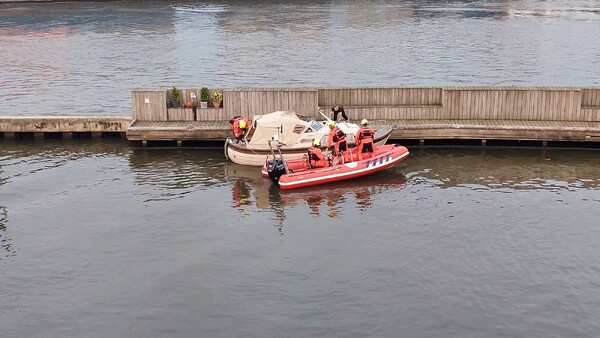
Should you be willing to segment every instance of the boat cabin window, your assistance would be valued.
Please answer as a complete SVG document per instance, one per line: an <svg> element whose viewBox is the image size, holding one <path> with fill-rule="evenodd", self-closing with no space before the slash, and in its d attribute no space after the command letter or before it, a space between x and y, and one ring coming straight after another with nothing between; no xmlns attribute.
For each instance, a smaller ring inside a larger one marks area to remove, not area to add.
<svg viewBox="0 0 600 338"><path fill-rule="evenodd" d="M322 127L323 129L323 125L316 121L312 121L312 122L309 128L306 129L305 132L314 132L319 131Z"/></svg>

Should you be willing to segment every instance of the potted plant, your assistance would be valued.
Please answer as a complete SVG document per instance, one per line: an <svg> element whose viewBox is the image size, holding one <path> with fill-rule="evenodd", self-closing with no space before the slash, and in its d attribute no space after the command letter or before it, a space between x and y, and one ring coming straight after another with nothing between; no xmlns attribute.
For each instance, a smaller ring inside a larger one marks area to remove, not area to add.
<svg viewBox="0 0 600 338"><path fill-rule="evenodd" d="M214 92L212 96L213 104L215 108L219 108L221 104L222 100L222 92L218 90Z"/></svg>
<svg viewBox="0 0 600 338"><path fill-rule="evenodd" d="M177 88L175 86L172 88L171 97L171 104L173 108L178 108L180 107L181 99L181 91Z"/></svg>
<svg viewBox="0 0 600 338"><path fill-rule="evenodd" d="M209 98L209 91L207 87L203 87L201 88L200 97L200 107L203 108L207 108L207 106Z"/></svg>

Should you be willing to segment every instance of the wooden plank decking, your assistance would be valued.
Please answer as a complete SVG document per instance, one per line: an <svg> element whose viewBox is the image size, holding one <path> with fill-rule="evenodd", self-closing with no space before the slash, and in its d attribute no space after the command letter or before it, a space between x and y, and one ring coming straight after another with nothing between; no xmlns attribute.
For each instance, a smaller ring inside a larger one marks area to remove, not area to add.
<svg viewBox="0 0 600 338"><path fill-rule="evenodd" d="M521 140L554 141L600 142L600 122L549 121L509 120L395 120L392 138L401 139L468 139L491 140Z"/></svg>
<svg viewBox="0 0 600 338"><path fill-rule="evenodd" d="M600 141L600 122L541 121L487 120L388 120L387 122L393 125L392 139L470 139L489 140L493 139L506 140L575 141L581 142L592 141ZM224 140L232 135L227 121L212 121L208 122L196 121L181 122L147 121L136 121L128 129L127 134L128 140L171 140L175 141L196 140L212 141L217 140Z"/></svg>
<svg viewBox="0 0 600 338"><path fill-rule="evenodd" d="M173 121L169 122L165 121L135 121L128 127L126 135L129 140L138 141L144 141L148 140L153 141L171 140L175 141L194 140L205 141L224 140L232 135L227 121Z"/></svg>
<svg viewBox="0 0 600 338"><path fill-rule="evenodd" d="M168 121L172 124L155 124L133 123L126 135L132 140L205 140L224 139L230 136L226 120L235 115L243 115L250 119L257 114L290 109L307 116L322 119L317 112L321 106L326 114L334 104L343 104L353 123L365 118L371 121L384 119L395 126L391 139L451 139L573 141L600 141L600 88L562 87L379 87L357 88L241 88L223 89L224 99L221 109L197 109L193 121L182 123L173 121L176 117L183 120L191 120L191 114L181 117L165 107L164 103L168 95L168 90L135 90L132 94L132 117L141 122Z"/></svg>

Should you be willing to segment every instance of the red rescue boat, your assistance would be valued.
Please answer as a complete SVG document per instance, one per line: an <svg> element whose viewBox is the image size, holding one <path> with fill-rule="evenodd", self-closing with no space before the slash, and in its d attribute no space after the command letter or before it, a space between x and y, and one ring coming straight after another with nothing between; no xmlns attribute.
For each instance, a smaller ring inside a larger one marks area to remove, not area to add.
<svg viewBox="0 0 600 338"><path fill-rule="evenodd" d="M369 157L359 161L355 161L344 163L335 163L337 159L334 160L332 165L326 167L312 168L308 167L307 157L290 160L284 160L281 158L274 158L268 159L262 169L263 175L268 175L274 182L278 183L281 189L291 189L318 185L361 177L383 170L392 166L406 158L410 154L406 147L396 144L379 145L376 149ZM355 152L356 148L350 149L350 158L356 158Z"/></svg>

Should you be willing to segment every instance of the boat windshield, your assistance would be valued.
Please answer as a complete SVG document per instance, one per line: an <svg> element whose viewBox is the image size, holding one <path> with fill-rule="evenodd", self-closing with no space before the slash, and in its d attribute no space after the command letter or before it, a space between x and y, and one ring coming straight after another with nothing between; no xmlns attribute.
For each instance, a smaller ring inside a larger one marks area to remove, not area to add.
<svg viewBox="0 0 600 338"><path fill-rule="evenodd" d="M323 128L323 125L318 122L313 120L314 121L311 121L310 129L315 132L321 130L319 129ZM309 129L306 130L308 133Z"/></svg>

